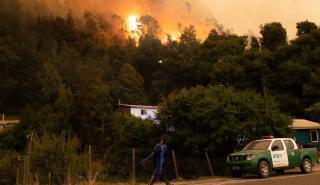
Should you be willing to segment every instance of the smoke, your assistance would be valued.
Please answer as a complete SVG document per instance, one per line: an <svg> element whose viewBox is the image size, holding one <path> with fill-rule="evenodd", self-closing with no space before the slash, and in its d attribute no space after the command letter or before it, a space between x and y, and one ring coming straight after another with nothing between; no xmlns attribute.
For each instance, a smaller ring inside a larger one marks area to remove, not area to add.
<svg viewBox="0 0 320 185"><path fill-rule="evenodd" d="M185 2L185 6L186 6L188 12L191 13L192 11L192 7L190 3L189 2Z"/></svg>
<svg viewBox="0 0 320 185"><path fill-rule="evenodd" d="M178 0L106 0L20 0L24 10L36 14L47 14L64 16L71 10L75 16L80 17L87 11L94 12L102 15L109 21L118 21L125 20L128 16L133 14L137 16L147 23L150 27L155 26L159 26L163 33L169 34L179 32L185 27L193 24L197 30L198 36L201 39L205 39L210 30L214 28L221 30L221 26L217 22L212 16L205 5L196 0L190 0L186 1ZM148 27L149 31L155 31L149 28ZM151 19L152 16L155 20Z"/></svg>

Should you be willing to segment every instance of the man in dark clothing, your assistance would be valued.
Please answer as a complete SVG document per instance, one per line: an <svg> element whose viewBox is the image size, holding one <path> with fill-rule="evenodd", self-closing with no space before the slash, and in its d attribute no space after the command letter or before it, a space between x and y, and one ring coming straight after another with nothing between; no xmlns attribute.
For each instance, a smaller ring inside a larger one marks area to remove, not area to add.
<svg viewBox="0 0 320 185"><path fill-rule="evenodd" d="M154 147L152 155L153 155L154 168L155 168L152 176L148 185L153 185L156 180L158 179L158 180L162 179L164 180L166 185L170 185L170 184L166 177L164 166L166 164L164 164L167 157L167 151L168 153L167 146L163 138L160 138L160 143L159 143Z"/></svg>

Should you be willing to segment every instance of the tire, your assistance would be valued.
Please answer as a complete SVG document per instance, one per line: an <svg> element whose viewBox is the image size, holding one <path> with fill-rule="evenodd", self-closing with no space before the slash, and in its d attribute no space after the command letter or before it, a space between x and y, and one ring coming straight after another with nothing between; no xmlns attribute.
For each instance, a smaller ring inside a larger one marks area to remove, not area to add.
<svg viewBox="0 0 320 185"><path fill-rule="evenodd" d="M283 169L279 169L275 171L277 172L275 173L279 174L283 174L285 170Z"/></svg>
<svg viewBox="0 0 320 185"><path fill-rule="evenodd" d="M257 171L257 176L261 178L265 178L269 177L270 173L270 166L268 162L264 160L260 161L259 160Z"/></svg>
<svg viewBox="0 0 320 185"><path fill-rule="evenodd" d="M241 177L242 176L242 172L240 171L232 171L231 173L232 177L237 178Z"/></svg>
<svg viewBox="0 0 320 185"><path fill-rule="evenodd" d="M304 158L302 163L300 167L301 172L305 174L311 173L312 171L313 164L311 160L308 158Z"/></svg>

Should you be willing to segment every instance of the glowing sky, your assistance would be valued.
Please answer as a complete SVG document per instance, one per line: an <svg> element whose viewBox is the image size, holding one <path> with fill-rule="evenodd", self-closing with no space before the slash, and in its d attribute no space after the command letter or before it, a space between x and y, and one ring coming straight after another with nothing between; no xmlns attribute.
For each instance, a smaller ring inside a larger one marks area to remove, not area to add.
<svg viewBox="0 0 320 185"><path fill-rule="evenodd" d="M217 20L227 28L231 28L238 34L245 34L252 30L257 36L259 33L259 26L268 22L276 21L281 22L286 29L287 29L288 35L290 39L294 38L296 31L296 23L300 21L307 20L314 22L319 26L320 20L320 0L199 0L190 0L194 3L200 3L202 7L206 7L208 12Z"/></svg>
<svg viewBox="0 0 320 185"><path fill-rule="evenodd" d="M21 0L27 8L31 3L31 7L39 1L47 3L47 7L53 12L60 15L67 13L71 8L76 15L81 15L87 10L91 10L96 11L110 18L112 14L119 15L125 19L130 15L137 15L138 17L144 15L150 15L156 18L165 33L172 33L181 32L182 28L193 24L197 30L198 35L201 39L205 39L209 31L221 24L226 28L231 30L238 35L252 34L259 36L260 25L274 21L281 22L288 32L289 39L294 38L296 33L296 23L301 21L308 20L314 22L319 26L320 20L320 0Z"/></svg>

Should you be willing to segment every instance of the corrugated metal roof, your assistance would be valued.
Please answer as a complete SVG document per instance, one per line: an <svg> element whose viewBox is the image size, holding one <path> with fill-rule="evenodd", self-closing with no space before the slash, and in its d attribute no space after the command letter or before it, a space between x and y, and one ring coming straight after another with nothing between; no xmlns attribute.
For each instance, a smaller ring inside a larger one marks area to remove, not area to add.
<svg viewBox="0 0 320 185"><path fill-rule="evenodd" d="M293 119L292 125L290 125L291 128L296 129L320 129L320 124L316 122L311 121L303 119Z"/></svg>

